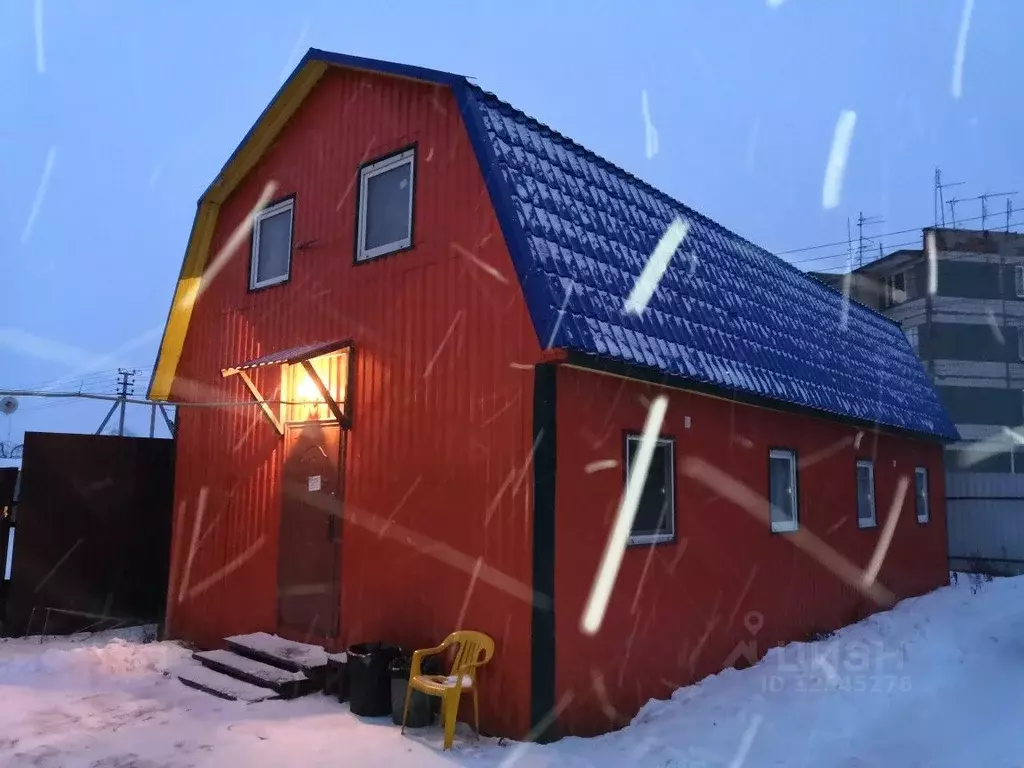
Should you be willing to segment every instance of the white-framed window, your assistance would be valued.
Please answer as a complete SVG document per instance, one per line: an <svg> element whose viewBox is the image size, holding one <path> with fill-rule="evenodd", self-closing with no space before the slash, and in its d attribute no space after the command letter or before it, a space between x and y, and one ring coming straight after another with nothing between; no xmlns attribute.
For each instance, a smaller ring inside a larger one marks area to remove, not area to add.
<svg viewBox="0 0 1024 768"><path fill-rule="evenodd" d="M293 222L294 198L290 198L259 211L255 216L253 227L250 278L250 290L271 286L288 280L290 273Z"/></svg>
<svg viewBox="0 0 1024 768"><path fill-rule="evenodd" d="M415 175L415 149L411 148L402 152L371 163L360 169L356 262L368 260L410 247L412 243L413 197Z"/></svg>
<svg viewBox="0 0 1024 768"><path fill-rule="evenodd" d="M772 532L795 532L799 526L799 506L797 480L797 463L795 451L786 449L771 449L769 453L769 488L770 522Z"/></svg>
<svg viewBox="0 0 1024 768"><path fill-rule="evenodd" d="M1019 298L1024 298L1024 265L1015 265L1014 269L1015 281L1015 295Z"/></svg>
<svg viewBox="0 0 1024 768"><path fill-rule="evenodd" d="M907 297L906 290L906 280L904 272L899 272L884 278L884 302L886 307L890 307L905 301Z"/></svg>
<svg viewBox="0 0 1024 768"><path fill-rule="evenodd" d="M651 544L672 541L675 537L675 477L674 440L667 438L657 438L651 462L628 541L629 544ZM627 486L632 475L635 456L639 450L642 440L641 435L626 435L626 480Z"/></svg>
<svg viewBox="0 0 1024 768"><path fill-rule="evenodd" d="M915 468L915 490L916 512L917 519L919 523L927 523L930 519L930 515L927 468L922 467Z"/></svg>
<svg viewBox="0 0 1024 768"><path fill-rule="evenodd" d="M918 353L919 347L919 331L917 327L905 327L903 332L913 350Z"/></svg>
<svg viewBox="0 0 1024 768"><path fill-rule="evenodd" d="M862 528L870 528L877 526L877 518L876 513L873 462L866 460L858 460L856 464L857 499L857 510L858 526Z"/></svg>

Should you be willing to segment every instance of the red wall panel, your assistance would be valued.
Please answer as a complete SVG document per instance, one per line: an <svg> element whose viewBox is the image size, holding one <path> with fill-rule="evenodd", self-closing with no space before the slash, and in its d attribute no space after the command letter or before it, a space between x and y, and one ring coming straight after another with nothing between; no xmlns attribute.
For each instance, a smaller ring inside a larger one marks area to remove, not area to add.
<svg viewBox="0 0 1024 768"><path fill-rule="evenodd" d="M772 534L768 525L729 501L724 491L683 472L688 457L698 457L765 498L768 492L768 450L776 446L797 451L800 526L862 569L868 564L879 540L900 477L908 476L910 486L878 580L900 598L928 591L948 582L942 456L940 445L865 431L856 443L858 430L821 419L784 413L563 367L558 377L556 620L557 695L573 694L572 702L560 719L562 730L577 734L597 733L628 721L648 698L665 698L675 689L752 656L759 657L774 645L843 626L875 609L861 594L792 543L791 534ZM662 435L676 438L676 540L672 543L628 548L600 631L591 637L580 632L580 621L624 487L624 433L642 431L649 401L662 392L670 398ZM855 466L857 458L874 459L878 526L870 530L857 528ZM913 473L916 466L928 467L932 521L922 526L915 518ZM618 467L587 473L588 463L611 459L620 462Z"/></svg>
<svg viewBox="0 0 1024 768"><path fill-rule="evenodd" d="M330 70L251 174L220 211L212 252L217 253L272 179L280 196L295 194L294 243L290 281L262 291L248 292L249 246L247 242L208 285L195 308L174 388L175 398L249 401L237 377L222 380L219 370L265 353L317 341L352 338L355 344L351 429L345 462L345 517L342 529L341 644L382 638L414 647L434 644L459 625L479 629L496 637L498 654L482 678L484 728L520 735L528 726L531 548L529 464L533 373L511 364L534 362L541 353L454 98L445 89L367 74ZM171 607L171 633L211 645L233 632L276 629L275 601L282 441L256 408L184 408L179 435L173 580L177 590L184 577L200 491L207 487L208 498L188 578L205 588ZM415 142L417 149L413 249L355 266L353 262L358 167ZM256 382L268 399L277 399L280 371L271 367L257 370Z"/></svg>

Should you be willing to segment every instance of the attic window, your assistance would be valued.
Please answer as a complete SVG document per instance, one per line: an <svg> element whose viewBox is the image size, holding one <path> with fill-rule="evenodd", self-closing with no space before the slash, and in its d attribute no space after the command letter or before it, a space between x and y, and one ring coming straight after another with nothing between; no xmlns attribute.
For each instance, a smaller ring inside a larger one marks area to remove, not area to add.
<svg viewBox="0 0 1024 768"><path fill-rule="evenodd" d="M412 241L413 199L415 160L415 149L412 148L368 164L360 169L356 261L361 262L411 247Z"/></svg>
<svg viewBox="0 0 1024 768"><path fill-rule="evenodd" d="M294 204L294 198L290 198L262 210L256 214L253 226L250 280L250 290L259 289L287 281L289 277L292 242L292 224Z"/></svg>

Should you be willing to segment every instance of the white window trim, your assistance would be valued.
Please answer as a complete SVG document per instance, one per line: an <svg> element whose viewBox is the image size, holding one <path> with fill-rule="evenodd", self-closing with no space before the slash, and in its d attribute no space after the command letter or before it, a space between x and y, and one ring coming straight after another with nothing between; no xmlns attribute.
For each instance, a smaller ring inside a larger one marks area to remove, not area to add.
<svg viewBox="0 0 1024 768"><path fill-rule="evenodd" d="M793 490L793 521L776 521L772 519L771 490L769 486L769 519L771 531L775 533L793 532L799 530L799 491L797 483L797 461L795 451L787 449L771 449L769 453L769 460L777 459L782 460L787 460L789 464L790 483ZM769 485L771 481L771 476L769 472Z"/></svg>
<svg viewBox="0 0 1024 768"><path fill-rule="evenodd" d="M415 147L360 168L360 181L357 232L357 245L356 262L363 262L410 247L412 243L412 234L413 212L415 204ZM369 249L365 249L366 221L368 197L367 193L368 183L370 179L404 164L410 165L409 186L408 235L404 238Z"/></svg>
<svg viewBox="0 0 1024 768"><path fill-rule="evenodd" d="M290 276L292 253L292 241L294 222L294 198L290 198L281 202L257 212L254 218L253 227L249 290L254 290L267 287L287 281ZM258 270L259 244L261 225L263 220L284 212L289 211L289 227L287 267L284 274L261 281L257 280Z"/></svg>
<svg viewBox="0 0 1024 768"><path fill-rule="evenodd" d="M667 445L669 457L669 463L671 470L669 474L669 512L668 521L670 528L669 532L631 534L627 541L627 546L673 542L676 536L675 523L675 492L676 478L675 474L674 439L670 438L657 438L655 442L658 447ZM630 443L636 443L638 451L642 439L642 435L627 435L626 452L626 485L628 485L632 469L629 448Z"/></svg>
<svg viewBox="0 0 1024 768"><path fill-rule="evenodd" d="M917 467L915 470L915 510L918 523L926 523L930 522L930 499L928 485L928 476L927 469L923 467ZM923 517L920 509L916 509L916 505L918 500L917 487L917 478L922 476L924 477L924 512Z"/></svg>
<svg viewBox="0 0 1024 768"><path fill-rule="evenodd" d="M873 528L877 527L877 515L874 470L873 462L868 460L858 460L856 464L858 470L855 476L856 484L857 501L859 502L859 493L860 488L859 481L859 469L864 466L869 470L870 487L871 491L870 495L871 509L872 516L869 523L860 517L860 512L859 503L857 505L856 512L858 527L865 529Z"/></svg>
<svg viewBox="0 0 1024 768"><path fill-rule="evenodd" d="M1014 266L1015 295L1019 298L1024 298L1024 265L1019 264Z"/></svg>

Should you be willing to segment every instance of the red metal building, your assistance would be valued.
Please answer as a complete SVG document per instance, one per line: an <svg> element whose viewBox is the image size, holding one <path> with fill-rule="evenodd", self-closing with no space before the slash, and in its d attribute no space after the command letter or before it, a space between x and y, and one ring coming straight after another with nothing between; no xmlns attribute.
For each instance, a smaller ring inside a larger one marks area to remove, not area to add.
<svg viewBox="0 0 1024 768"><path fill-rule="evenodd" d="M168 633L211 647L232 633L263 630L336 648L371 638L428 646L459 626L495 636L499 650L482 679L482 720L494 734L597 733L627 721L643 702L733 663L738 644L761 655L770 645L842 625L896 598L928 591L947 582L941 442L957 436L899 327L834 292L455 75L310 50L200 200L149 396L190 405L180 408ZM581 617L638 451L649 402L659 393L670 399L622 563L599 632L582 632ZM686 237L668 246L669 264L639 313L623 307L672 221ZM855 586L883 546L876 585Z"/></svg>

